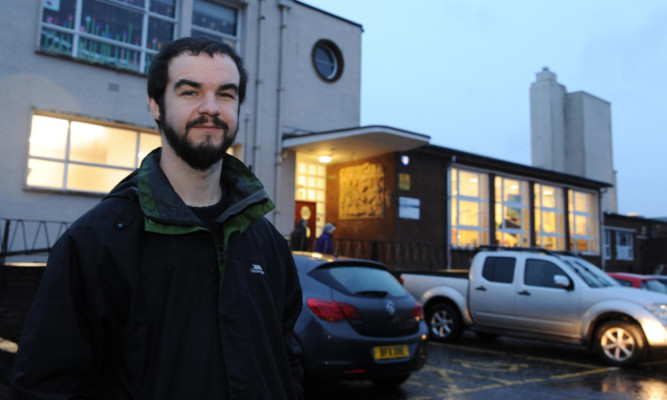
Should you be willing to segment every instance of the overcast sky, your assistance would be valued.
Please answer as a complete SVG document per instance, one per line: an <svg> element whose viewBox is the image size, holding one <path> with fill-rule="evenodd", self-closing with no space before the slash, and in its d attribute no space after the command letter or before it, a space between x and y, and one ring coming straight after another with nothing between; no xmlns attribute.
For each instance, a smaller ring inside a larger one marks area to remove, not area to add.
<svg viewBox="0 0 667 400"><path fill-rule="evenodd" d="M530 143L529 89L536 73L548 66L568 92L584 91L611 103L614 168L617 172L619 214L636 213L650 218L667 216L667 0L504 0L302 0L316 7L363 25L361 125L386 125L430 136L433 144L527 165L531 163Z"/></svg>

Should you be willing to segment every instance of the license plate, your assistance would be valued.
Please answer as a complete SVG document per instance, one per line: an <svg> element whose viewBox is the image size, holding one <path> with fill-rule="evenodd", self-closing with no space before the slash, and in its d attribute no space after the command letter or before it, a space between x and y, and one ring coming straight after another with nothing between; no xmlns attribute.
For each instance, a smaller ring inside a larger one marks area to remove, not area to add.
<svg viewBox="0 0 667 400"><path fill-rule="evenodd" d="M374 358L377 360L395 359L400 358L405 358L409 357L409 352L408 345L392 345L388 346L377 346L373 348L374 352Z"/></svg>

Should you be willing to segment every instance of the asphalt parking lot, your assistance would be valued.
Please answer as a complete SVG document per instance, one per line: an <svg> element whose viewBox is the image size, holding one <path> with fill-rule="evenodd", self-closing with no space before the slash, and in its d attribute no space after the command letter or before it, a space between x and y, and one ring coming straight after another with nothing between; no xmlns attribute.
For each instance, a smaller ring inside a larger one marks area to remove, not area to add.
<svg viewBox="0 0 667 400"><path fill-rule="evenodd" d="M667 359L652 359L635 368L626 370L601 364L593 354L577 347L559 346L532 341L504 338L488 341L467 334L456 344L429 343L427 365L397 389L382 390L365 381L341 383L307 393L306 399L354 399L413 400L440 399L464 400L540 399L552 400L579 399L650 400L667 399Z"/></svg>

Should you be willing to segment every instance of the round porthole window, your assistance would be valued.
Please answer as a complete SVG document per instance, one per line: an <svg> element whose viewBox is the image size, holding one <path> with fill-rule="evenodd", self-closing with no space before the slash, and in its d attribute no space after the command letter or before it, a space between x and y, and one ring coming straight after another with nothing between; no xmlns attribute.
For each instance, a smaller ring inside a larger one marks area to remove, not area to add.
<svg viewBox="0 0 667 400"><path fill-rule="evenodd" d="M343 63L342 54L338 47L333 42L326 40L319 40L313 48L312 59L314 67L320 77L329 82L336 81L341 76L343 68Z"/></svg>

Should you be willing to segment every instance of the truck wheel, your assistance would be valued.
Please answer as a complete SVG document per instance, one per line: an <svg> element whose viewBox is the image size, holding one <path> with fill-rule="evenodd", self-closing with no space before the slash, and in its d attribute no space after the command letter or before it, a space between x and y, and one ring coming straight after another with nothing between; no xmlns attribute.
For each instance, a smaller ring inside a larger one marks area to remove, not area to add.
<svg viewBox="0 0 667 400"><path fill-rule="evenodd" d="M621 320L612 320L603 323L597 328L594 345L596 351L605 362L612 365L624 367L629 367L634 365L641 361L644 355L645 344L644 337L638 326Z"/></svg>
<svg viewBox="0 0 667 400"><path fill-rule="evenodd" d="M461 317L457 309L453 305L446 303L438 303L429 308L427 315L427 322L429 329L429 335L432 340L442 342L447 342L456 340L461 334L463 329Z"/></svg>

